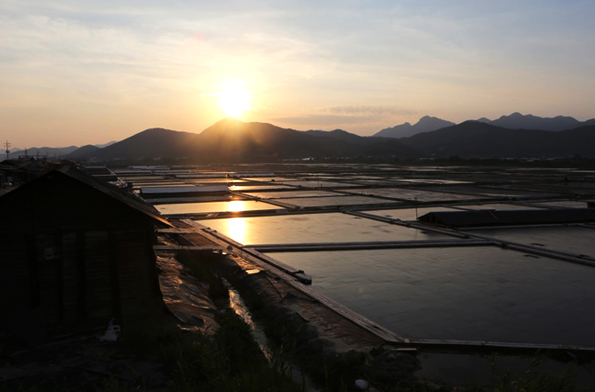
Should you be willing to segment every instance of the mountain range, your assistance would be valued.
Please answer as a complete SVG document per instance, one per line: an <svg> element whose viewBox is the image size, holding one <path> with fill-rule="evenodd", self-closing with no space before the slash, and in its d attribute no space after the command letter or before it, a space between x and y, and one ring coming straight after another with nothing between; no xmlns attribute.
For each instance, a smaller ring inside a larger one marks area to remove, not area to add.
<svg viewBox="0 0 595 392"><path fill-rule="evenodd" d="M595 151L592 147L595 142L595 125L587 125L568 130L556 132L539 130L513 129L508 129L477 121L467 121L460 124L430 132L421 133L408 138L398 139L404 145L427 157L437 157L442 158L456 156L463 158L544 158L571 157L577 155L585 157L595 157Z"/></svg>
<svg viewBox="0 0 595 392"><path fill-rule="evenodd" d="M193 161L210 162L254 162L309 158L367 156L388 156L393 155L408 158L419 157L418 153L392 139L363 137L340 130L330 132L318 131L305 132L277 127L271 124L254 122L247 123L231 118L226 118L216 123L199 134L174 131L160 128L148 129L122 141L101 149L93 149L88 146L84 147L86 157L93 157L105 160L122 159L138 159L158 157L179 158L184 157ZM69 157L85 158L75 151Z"/></svg>
<svg viewBox="0 0 595 392"><path fill-rule="evenodd" d="M526 115L516 112L509 115L504 115L499 118L494 120L490 120L484 117L477 120L477 121L507 129L519 129L532 130L553 131L557 132L576 128L589 125L595 125L595 118L582 122L568 116L558 116L550 118L531 115ZM435 117L425 116L412 126L409 122L389 128L385 128L372 136L399 138L409 137L421 133L428 132L455 125L455 123Z"/></svg>
<svg viewBox="0 0 595 392"><path fill-rule="evenodd" d="M216 163L265 162L311 158L337 159L342 158L379 158L384 159L447 158L453 156L464 158L541 158L581 156L595 158L595 119L583 122L560 116L549 119L514 114L492 121L484 119L465 121L459 125L433 117L425 116L415 125L388 128L373 136L363 137L338 129L331 131L300 131L278 127L271 124L255 122L244 122L231 118L222 119L199 134L158 128L148 129L121 141L102 147L90 145L74 149L64 157L72 159L113 161L118 160L132 161L161 159L184 160L189 163ZM529 124L548 124L548 130L530 129L513 129L495 125L493 123L505 123L509 127L523 122ZM400 129L402 135L413 130L419 132L410 136L382 137L376 135L391 133L395 128ZM566 130L559 129L573 124L579 126ZM443 125L440 129L431 129Z"/></svg>
<svg viewBox="0 0 595 392"><path fill-rule="evenodd" d="M26 149L14 148L10 150L10 154L16 157L22 155L27 155L33 157L38 155L52 157L63 157L72 154L81 150L81 147L76 146L72 146L64 147L43 147L39 148L35 147ZM103 144L99 144L91 146L84 146L87 147L94 147L98 149L108 146L112 144L117 143L117 141L113 141Z"/></svg>
<svg viewBox="0 0 595 392"><path fill-rule="evenodd" d="M557 132L576 128L589 125L595 125L595 119L591 119L584 122L579 121L572 117L566 116L558 116L550 118L546 118L530 115L523 115L517 112L507 116L502 116L495 120L490 120L486 118L480 118L478 121L509 129L525 129L551 131Z"/></svg>

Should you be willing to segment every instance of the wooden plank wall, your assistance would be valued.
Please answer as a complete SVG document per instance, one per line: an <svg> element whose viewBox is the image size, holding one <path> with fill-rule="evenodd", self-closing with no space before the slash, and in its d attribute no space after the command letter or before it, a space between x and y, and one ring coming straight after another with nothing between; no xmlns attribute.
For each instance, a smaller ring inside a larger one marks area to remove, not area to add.
<svg viewBox="0 0 595 392"><path fill-rule="evenodd" d="M85 268L85 306L87 319L108 320L112 317L112 295L110 275L108 231L93 231L84 233L84 240L85 244L83 253Z"/></svg>
<svg viewBox="0 0 595 392"><path fill-rule="evenodd" d="M123 230L115 232L116 260L120 292L121 308L123 315L130 317L143 317L148 315L153 312L159 298L152 285L151 262L153 262L153 256L152 249L147 242L148 238L144 231L138 230Z"/></svg>
<svg viewBox="0 0 595 392"><path fill-rule="evenodd" d="M79 267L78 262L78 247L77 240L81 239L75 232L62 235L62 297L63 317L62 321L66 324L76 324L81 316L79 309L79 303L80 287L84 285L84 280L80 281Z"/></svg>
<svg viewBox="0 0 595 392"><path fill-rule="evenodd" d="M61 270L60 266L61 262L61 253L58 251L61 249L56 240L56 236L52 234L39 234L35 236L35 257L39 298L39 305L43 313L46 326L56 326L61 319ZM50 249L54 252L51 255L46 253L46 249Z"/></svg>
<svg viewBox="0 0 595 392"><path fill-rule="evenodd" d="M16 317L23 311L39 309L39 321L48 331L63 330L80 325L104 325L113 317L124 316L131 320L149 317L162 308L156 273L155 259L150 238L151 231L144 227L143 229L110 231L104 230L14 236L5 242L2 252L2 272L0 276L0 293L3 299L0 303L0 315L5 319ZM48 249L53 249L49 257Z"/></svg>
<svg viewBox="0 0 595 392"><path fill-rule="evenodd" d="M21 236L5 236L1 250L2 270L0 274L0 296L3 300L0 303L0 314L5 315L15 315L22 309L33 305L32 287L34 284L30 277L29 257L27 251L30 247L25 237Z"/></svg>

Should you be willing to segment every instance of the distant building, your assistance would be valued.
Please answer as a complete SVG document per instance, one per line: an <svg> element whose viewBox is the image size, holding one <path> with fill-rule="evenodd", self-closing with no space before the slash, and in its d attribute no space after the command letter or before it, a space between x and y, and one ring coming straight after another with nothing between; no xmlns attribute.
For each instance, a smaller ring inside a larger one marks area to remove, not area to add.
<svg viewBox="0 0 595 392"><path fill-rule="evenodd" d="M74 168L61 168L47 173L0 197L0 298L0 337L17 336L40 339L108 325L111 317L125 323L136 320L144 320L161 313L162 309L153 245L155 225L170 226L154 208L133 195L94 178Z"/></svg>
<svg viewBox="0 0 595 392"><path fill-rule="evenodd" d="M19 161L28 161L47 162L48 160L48 156L46 155L38 155L40 154L29 156L31 155L24 154L26 155L19 155L18 158Z"/></svg>
<svg viewBox="0 0 595 392"><path fill-rule="evenodd" d="M11 160L13 159L0 162L0 170L4 172L6 176L10 178L11 186L17 187L34 179L51 168L57 165L54 163L31 160L27 161Z"/></svg>

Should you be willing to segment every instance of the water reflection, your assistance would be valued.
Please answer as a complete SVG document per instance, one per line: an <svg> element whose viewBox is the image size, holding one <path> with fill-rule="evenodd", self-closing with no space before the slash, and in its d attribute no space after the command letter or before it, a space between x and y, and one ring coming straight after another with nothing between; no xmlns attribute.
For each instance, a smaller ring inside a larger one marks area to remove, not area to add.
<svg viewBox="0 0 595 392"><path fill-rule="evenodd" d="M240 243L244 244L244 237L246 233L246 224L244 218L232 218L226 220L228 228L227 229L228 236L232 238L236 241ZM240 211L242 210L237 210Z"/></svg>
<svg viewBox="0 0 595 392"><path fill-rule="evenodd" d="M244 207L245 202L243 201L235 200L237 201L232 201L230 202L228 207L228 211L233 212L238 212L243 211L247 208Z"/></svg>
<svg viewBox="0 0 595 392"><path fill-rule="evenodd" d="M263 329L258 325L254 323L250 312L238 292L233 289L229 289L229 306L235 313L243 319L246 324L250 327L252 334L256 340L262 352L270 362L272 359L272 352L267 343L267 339Z"/></svg>
<svg viewBox="0 0 595 392"><path fill-rule="evenodd" d="M419 230L346 215L339 213L326 213L322 214L311 214L280 216L252 217L224 219L211 219L202 223L244 245L271 244L319 243L328 242L396 241L451 239L443 235L423 232Z"/></svg>
<svg viewBox="0 0 595 392"><path fill-rule="evenodd" d="M281 207L263 202L259 201L245 200L236 200L232 201L210 202L185 203L165 204L155 205L159 212L166 215L185 214L213 213L220 212L234 212L247 211L264 210L281 209Z"/></svg>

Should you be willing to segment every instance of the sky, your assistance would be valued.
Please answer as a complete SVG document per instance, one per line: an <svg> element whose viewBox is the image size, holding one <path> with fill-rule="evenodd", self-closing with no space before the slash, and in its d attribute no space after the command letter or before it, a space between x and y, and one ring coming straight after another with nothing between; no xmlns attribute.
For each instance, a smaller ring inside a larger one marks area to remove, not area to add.
<svg viewBox="0 0 595 392"><path fill-rule="evenodd" d="M125 139L147 128L157 127L198 133L228 115L220 97L238 91L248 97L239 120L265 122L298 130L339 128L361 135L371 135L383 129L431 115L455 122L484 117L492 119L514 112L549 117L566 114L583 121L595 116L595 0L444 0L340 1L238 0L234 1L172 0L65 0L57 1L1 0L0 5L0 140L18 148L96 144Z"/></svg>

